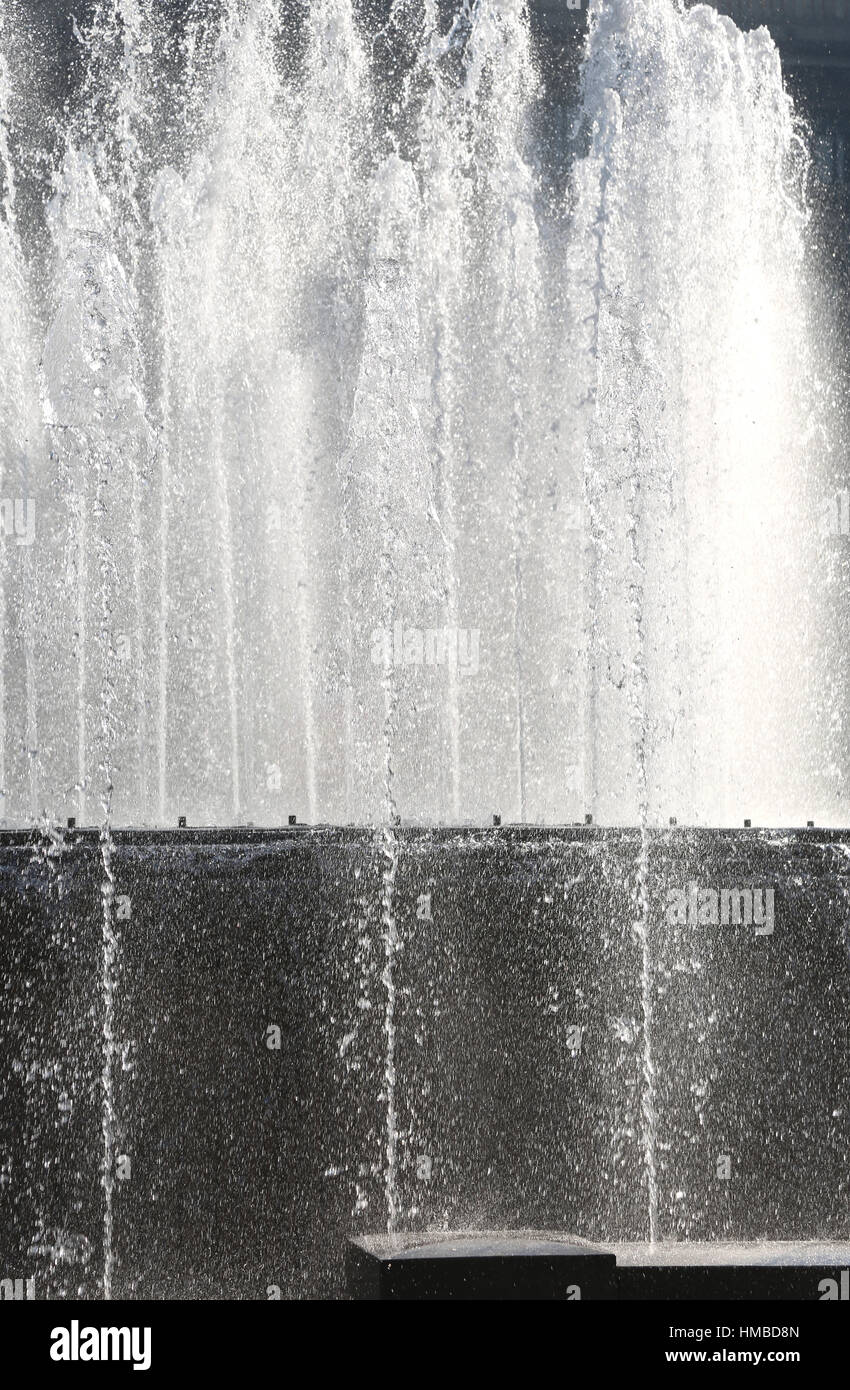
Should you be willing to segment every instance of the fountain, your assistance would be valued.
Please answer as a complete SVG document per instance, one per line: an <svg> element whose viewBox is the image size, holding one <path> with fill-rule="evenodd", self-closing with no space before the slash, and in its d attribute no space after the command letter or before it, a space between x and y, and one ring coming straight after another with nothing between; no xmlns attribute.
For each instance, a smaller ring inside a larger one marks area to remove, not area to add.
<svg viewBox="0 0 850 1390"><path fill-rule="evenodd" d="M824 428L804 277L806 155L767 32L742 34L714 11L654 0L592 9L572 185L553 191L536 129L542 94L522 4L468 3L446 33L429 3L415 19L390 18L384 42L413 51L393 93L344 0L312 6L299 34L274 2L203 7L174 36L146 3L99 4L81 42L86 63L56 153L52 198L15 213L16 166L33 167L46 115L24 88L25 20L5 26L4 273L12 327L3 430L16 493L31 490L39 523L21 558L38 605L17 601L9 573L4 683L6 824L96 819L105 738L111 738L116 824L279 823L293 805L311 822L384 822L388 736L397 813L425 824L480 820L493 806L522 823L563 823L587 810L603 823L738 823L742 804L765 824L840 820L840 758L820 695L825 677L815 582L824 550L815 519ZM114 694L108 737L99 714L105 688Z"/></svg>
<svg viewBox="0 0 850 1390"><path fill-rule="evenodd" d="M377 26L350 1L233 0L193 4L177 16L147 0L95 0L75 33L77 78L58 118L32 75L25 7L14 5L0 27L0 424L5 538L0 549L0 853L11 934L0 1160L10 1193L0 1235L52 1298L340 1293L344 1238L381 1229L377 1262L404 1250L404 1277L441 1279L450 1235L462 1260L512 1230L517 1259L592 1260L603 1290L614 1266L562 1231L620 1250L621 1288L675 1276L647 1272L647 1245L846 1240L847 867L842 821L846 739L834 706L843 565L821 519L840 433L814 316L807 146L767 30L743 33L711 7L664 0L592 0L567 171L544 118L548 94L523 0L390 5ZM839 1243L794 1259L799 1288L845 1257ZM185 1192L194 1247L208 1258L188 1268L180 1218ZM791 1078L807 1096L804 1115L781 1093Z"/></svg>

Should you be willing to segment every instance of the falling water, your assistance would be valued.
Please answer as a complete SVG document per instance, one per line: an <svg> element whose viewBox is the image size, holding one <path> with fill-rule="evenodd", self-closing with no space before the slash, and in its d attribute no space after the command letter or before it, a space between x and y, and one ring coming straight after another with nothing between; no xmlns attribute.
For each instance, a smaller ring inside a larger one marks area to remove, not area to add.
<svg viewBox="0 0 850 1390"><path fill-rule="evenodd" d="M706 6L682 12L669 0L592 4L575 159L567 197L553 197L536 114L544 98L521 0L474 0L442 29L435 4L393 15L381 34L360 34L350 0L316 0L299 28L273 0L227 0L216 19L187 18L176 41L156 9L141 0L102 0L81 40L84 76L70 107L42 235L37 200L15 212L16 151L38 150L45 118L34 97L14 105L25 41L13 24L2 31L2 263L7 327L2 426L6 475L32 491L39 519L31 552L3 551L7 641L2 667L6 819L92 814L101 739L95 459L111 460L108 539L115 562L115 821L282 821L290 808L311 819L384 821L386 684L391 683L393 796L401 816L433 822L485 818L568 822L590 809L599 821L736 823L743 810L767 822L836 817L835 783L822 769L842 764L824 731L811 502L815 356L806 317L804 155L767 31L744 35ZM385 57L394 46L408 55L389 87Z"/></svg>
<svg viewBox="0 0 850 1390"><path fill-rule="evenodd" d="M659 1238L649 839L668 816L699 824L838 820L845 755L824 700L828 620L818 591L817 440L828 440L807 291L806 154L768 32L743 33L712 9L660 0L592 0L569 180L556 194L538 111L546 99L523 0L463 0L447 25L435 0L393 8L379 34L362 29L352 0L312 0L297 25L277 0L224 0L202 19L193 8L176 38L151 0L100 0L78 40L82 72L53 151L45 149L47 114L27 91L25 30L0 18L0 434L4 531L0 560L0 787L4 823L97 818L100 823L104 1296L111 1297L113 1264L115 986L118 965L113 826L175 821L284 823L284 817L375 823L380 863L384 1062L383 1168L388 1231L398 1230L397 977L404 940L397 897L400 819L455 823L489 817L551 823L593 817L640 827L631 895L640 1002L640 1131L650 1240ZM33 499L33 542L7 534L16 501ZM50 162L50 188L31 173Z"/></svg>
<svg viewBox="0 0 850 1390"><path fill-rule="evenodd" d="M381 979L385 995L384 1030L385 1040L384 1066L385 1138L385 1193L388 1235L397 1231L400 1212L398 1182L397 1083L396 1052L396 991L395 968L400 942L395 910L395 890L398 865L398 843L392 819L391 769L388 768L388 822L381 831L381 852L384 863L382 874L381 917L384 957Z"/></svg>
<svg viewBox="0 0 850 1390"><path fill-rule="evenodd" d="M7 290L7 280L11 280L9 297L17 309L22 297L22 270L15 233L15 194L14 173L10 157L8 131L9 92L6 66L4 61L0 67L0 175L2 179L3 202L0 229L3 238L0 264L3 272L3 289ZM0 670L0 793L5 814L6 798L6 770L5 761L6 731L5 727L6 713L5 670ZM5 549L0 559L0 630L6 630L6 594ZM15 401L4 402L4 406L13 407Z"/></svg>
<svg viewBox="0 0 850 1390"><path fill-rule="evenodd" d="M101 1088L101 1122L102 1136L101 1183L103 1194L103 1254L104 1258L103 1297L111 1299L114 1268L114 1194L116 1154L115 1147L115 1095L114 1072L115 1050L115 992L118 944L114 922L115 879L113 868L114 845L111 828L111 776L108 763L104 768L105 778L103 810L104 817L99 837L102 868L101 898L102 916L102 968L101 979L103 998Z"/></svg>
<svg viewBox="0 0 850 1390"><path fill-rule="evenodd" d="M41 391L35 318L19 231L19 215L12 135L14 97L13 77L4 50L8 19L0 16L0 302L3 306L3 331L0 339L0 500L3 510L4 539L0 558L0 642L4 643L0 665L0 819L4 824L32 811L38 800L37 768L38 719L34 667L34 565L31 545L11 539L10 531L32 496L34 481L31 469L38 464L42 440L40 399Z"/></svg>
<svg viewBox="0 0 850 1390"><path fill-rule="evenodd" d="M643 1035L641 1121L651 1240L658 1230L652 1018L654 987L647 894L647 827L673 812L692 821L726 822L746 802L762 820L801 819L800 791L813 794L827 741L811 663L799 658L811 643L811 585L819 567L811 519L815 480L805 451L814 364L805 322L802 268L806 211L802 191L806 165L773 45L764 29L745 35L708 7L682 12L664 0L594 6L584 76L587 157L578 165L575 251L588 331L585 472L591 520L588 565L588 796L603 821L625 807L641 828L635 895ZM798 599L795 615L787 614L783 596L791 586Z"/></svg>
<svg viewBox="0 0 850 1390"><path fill-rule="evenodd" d="M444 547L444 619L450 631L459 627L457 488L459 459L457 381L460 358L460 322L463 310L464 222L462 208L464 193L462 172L466 155L464 109L452 100L452 87L446 69L450 66L455 29L441 37L435 4L428 0L424 8L423 50L426 90L422 108L417 166L422 184L421 235L424 317L433 407L434 498ZM461 745L460 680L455 663L447 669L448 760L450 769L449 818L456 823L461 817Z"/></svg>
<svg viewBox="0 0 850 1390"><path fill-rule="evenodd" d="M592 729L598 814L608 820L615 804L638 820L644 774L649 817L657 824L672 812L693 821L735 822L737 808L756 799L756 816L769 821L801 819L800 791L813 795L817 768L825 756L812 732L823 715L803 650L812 651L813 635L805 632L818 549L810 518L816 480L806 450L814 374L802 272L806 212L802 194L806 165L774 47L764 29L745 35L706 6L682 13L660 0L638 5L608 5L595 9L585 69L585 108L590 153L578 169L577 246L593 338L586 455L592 502L591 683L595 704ZM636 745L631 718L638 683L645 708L643 740ZM788 615L782 597L791 585L800 608Z"/></svg>
<svg viewBox="0 0 850 1390"><path fill-rule="evenodd" d="M104 1197L103 1243L104 1249L103 1298L111 1299L114 1261L113 1234L113 1204L115 1173L115 1102L113 1073L115 1049L115 993L118 943L114 923L115 877L113 867L114 844L112 835L113 765L115 738L115 654L113 639L115 568L108 527L112 471L109 456L99 451L97 458L94 513L96 530L94 549L97 561L100 614L98 641L102 677L99 706L100 791L101 821L99 839L102 869L101 888L102 916L102 958L101 985L103 998L101 1096L103 1148L101 1177Z"/></svg>

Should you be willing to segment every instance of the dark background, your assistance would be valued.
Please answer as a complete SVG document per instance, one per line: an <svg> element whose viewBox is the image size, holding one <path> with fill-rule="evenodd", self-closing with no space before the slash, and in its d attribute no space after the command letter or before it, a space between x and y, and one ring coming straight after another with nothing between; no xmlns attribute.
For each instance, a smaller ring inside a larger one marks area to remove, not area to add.
<svg viewBox="0 0 850 1390"><path fill-rule="evenodd" d="M130 915L119 920L114 983L114 1153L131 1157L131 1176L114 1190L114 1297L263 1299L272 1284L286 1297L341 1296L346 1238L386 1229L387 1052L382 840L373 831L320 829L288 831L115 832L115 892L129 901ZM393 911L400 943L393 969L399 1230L555 1228L601 1242L648 1239L643 1141L641 950L632 930L640 832L506 827L498 830L400 831ZM648 871L660 1235L667 1240L850 1240L850 957L847 947L850 860L842 832L675 831L651 835ZM0 1225L0 1277L36 1276L37 1298L99 1297L103 1272L102 1081L104 1007L100 852L95 831L67 833L61 846L7 831L0 841ZM666 919L667 890L693 879L706 886L776 885L775 932L762 938L747 926L671 926ZM717 1179L719 1154L732 1159L731 1180ZM281 1028L280 1049L265 1045L269 1023ZM431 896L430 918L416 911L423 893Z"/></svg>

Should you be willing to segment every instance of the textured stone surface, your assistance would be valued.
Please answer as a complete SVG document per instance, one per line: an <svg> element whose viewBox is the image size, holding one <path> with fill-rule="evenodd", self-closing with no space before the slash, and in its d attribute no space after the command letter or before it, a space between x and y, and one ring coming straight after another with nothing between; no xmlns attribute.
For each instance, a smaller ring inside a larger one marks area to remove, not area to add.
<svg viewBox="0 0 850 1390"><path fill-rule="evenodd" d="M114 1185L115 1296L254 1298L343 1294L345 1241L386 1228L386 1003L381 842L368 830L290 830L116 835L115 891L130 916L115 922L114 1154L131 1158L131 1177ZM596 1242L646 1240L647 1196L642 1144L641 1004L633 896L640 837L633 831L502 829L452 832L400 831L393 911L401 944L394 966L398 1224L402 1229L569 1230ZM850 964L846 945L848 858L841 835L818 832L677 832L650 837L648 877L660 1229L663 1237L682 1241L850 1239ZM37 1278L37 1297L99 1293L103 1271L101 862L96 836L79 831L52 842L5 835L0 853L0 1276ZM704 885L775 885L775 932L757 937L752 927L671 925L666 914L669 888L693 879ZM718 1156L731 1159L730 1179L717 1178ZM269 1048L269 1027L280 1029L280 1048Z"/></svg>

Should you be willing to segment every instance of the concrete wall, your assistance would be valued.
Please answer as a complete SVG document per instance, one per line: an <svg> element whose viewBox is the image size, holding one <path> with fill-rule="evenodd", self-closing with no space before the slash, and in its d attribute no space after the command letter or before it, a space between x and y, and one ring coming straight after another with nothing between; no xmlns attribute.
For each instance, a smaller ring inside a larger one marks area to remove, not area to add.
<svg viewBox="0 0 850 1390"><path fill-rule="evenodd" d="M130 1157L130 1177L114 1183L114 1296L261 1298L276 1284L285 1297L341 1294L345 1237L384 1229L387 1095L384 848L372 831L120 834L115 852L114 1137L110 1158ZM643 1048L639 945L633 932L639 835L582 829L506 829L435 833L400 830L393 910L401 944L394 961L397 1195L401 1227L554 1228L602 1240L646 1238L647 1192L642 1142ZM667 1238L848 1238L850 1231L850 964L846 943L849 854L837 834L672 831L650 839L648 879L660 1226ZM102 866L96 836L75 831L52 843L8 834L0 853L0 1276L36 1276L37 1296L99 1295L104 1263ZM757 936L754 927L670 923L669 890L692 881L704 886L774 886L775 931ZM731 1178L716 1176L721 1154L730 1155ZM267 1046L269 1025L280 1028L280 1049Z"/></svg>

